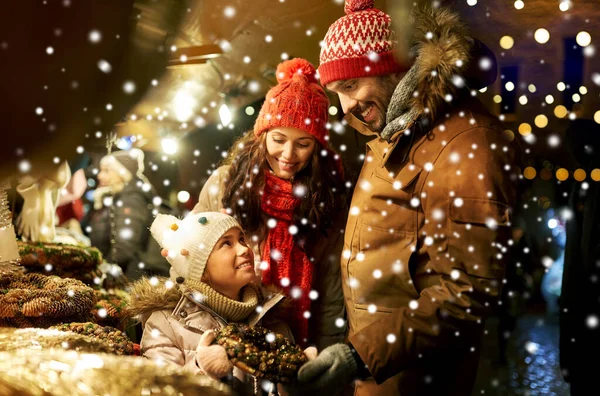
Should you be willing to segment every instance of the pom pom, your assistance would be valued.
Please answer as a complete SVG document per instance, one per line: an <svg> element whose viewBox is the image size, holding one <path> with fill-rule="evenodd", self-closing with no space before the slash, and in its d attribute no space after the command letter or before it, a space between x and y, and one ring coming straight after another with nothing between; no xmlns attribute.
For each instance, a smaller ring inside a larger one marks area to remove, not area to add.
<svg viewBox="0 0 600 396"><path fill-rule="evenodd" d="M170 227L171 230L176 231L177 231L179 227L178 226L178 225L174 223L174 225L173 223Z"/></svg>
<svg viewBox="0 0 600 396"><path fill-rule="evenodd" d="M181 249L180 254L183 256L187 256L189 255L189 251L185 249Z"/></svg>
<svg viewBox="0 0 600 396"><path fill-rule="evenodd" d="M301 75L306 76L309 82L318 83L316 79L316 71L313 65L309 62L304 59L300 58L294 58L294 59L283 62L277 67L276 75L279 83L292 79L296 76Z"/></svg>
<svg viewBox="0 0 600 396"><path fill-rule="evenodd" d="M168 255L168 250L163 248L161 251L161 256L166 258Z"/></svg>
<svg viewBox="0 0 600 396"><path fill-rule="evenodd" d="M374 8L374 0L346 0L344 8L345 13L348 14L354 12L366 10Z"/></svg>

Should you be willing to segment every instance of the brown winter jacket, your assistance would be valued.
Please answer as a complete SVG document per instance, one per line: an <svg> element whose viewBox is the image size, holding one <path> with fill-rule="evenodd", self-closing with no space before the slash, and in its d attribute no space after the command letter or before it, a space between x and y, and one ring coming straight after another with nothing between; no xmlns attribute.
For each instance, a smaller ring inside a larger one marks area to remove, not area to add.
<svg viewBox="0 0 600 396"><path fill-rule="evenodd" d="M131 293L131 302L128 308L128 316L137 316L142 323L143 333L140 345L142 355L147 358L159 360L180 366L186 371L196 374L202 373L196 361L196 351L201 335L207 330L219 330L225 324L215 316L202 304L193 298L194 290L190 289L183 285L166 288L165 283L169 278L160 278L157 284L151 283L148 278L142 278L132 285ZM254 313L245 322L251 325L260 325L293 340L289 327L284 323L278 320L276 312L284 301L284 294L261 289L262 298L258 302L263 308L260 313ZM234 376L247 385L242 388L241 393L250 394L254 385L250 380L241 370L234 368Z"/></svg>
<svg viewBox="0 0 600 396"><path fill-rule="evenodd" d="M515 204L520 152L514 139L480 102L469 94L455 93L449 78L457 72L456 60L447 45L467 45L463 41L444 36L456 33L454 20L444 13L437 13L430 19L438 25L421 25L422 32L433 31L436 38L422 48L421 57L418 89L419 95L412 102L413 106L427 107L435 117L428 123L422 120L410 126L414 141L402 131L396 132L389 142L378 137L352 116L347 117L349 124L363 134L376 136L367 144L366 157L352 200L341 263L345 299L349 324L349 339L371 372L372 378L357 382L356 395L470 395L476 375L484 320L497 301L505 268L510 235L511 207ZM432 69L449 71L438 75L445 83L431 83ZM453 102L448 106L444 97L447 92L454 92Z"/></svg>
<svg viewBox="0 0 600 396"><path fill-rule="evenodd" d="M306 248L313 259L315 273L313 277L313 289L318 292L318 298L311 303L311 315L309 325L309 341L315 344L319 351L330 345L343 341L347 330L345 325L339 326L336 320L345 317L345 311L339 263L339 259L343 244L343 229L346 217L342 215L338 222L333 225L328 238L321 238L319 243L315 246ZM222 166L213 172L205 184L199 196L199 202L194 208L194 212L213 211L219 211L223 208L222 199L224 187L229 171L229 166ZM250 243L254 252L256 273L260 275L261 253L257 243Z"/></svg>

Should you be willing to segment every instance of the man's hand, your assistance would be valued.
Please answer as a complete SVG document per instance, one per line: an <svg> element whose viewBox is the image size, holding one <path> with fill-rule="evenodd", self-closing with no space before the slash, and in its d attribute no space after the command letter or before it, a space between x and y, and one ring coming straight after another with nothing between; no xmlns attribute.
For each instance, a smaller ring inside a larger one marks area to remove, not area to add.
<svg viewBox="0 0 600 396"><path fill-rule="evenodd" d="M206 374L215 378L221 378L226 376L233 370L233 365L230 361L224 348L219 345L211 345L216 336L213 330L208 330L202 334L199 343L197 347L196 362L199 368Z"/></svg>
<svg viewBox="0 0 600 396"><path fill-rule="evenodd" d="M355 379L357 372L357 365L349 345L340 343L331 346L325 349L314 359L310 360L300 368L298 375L298 388L294 391L300 391L304 394L311 392L318 392L318 394L334 395Z"/></svg>

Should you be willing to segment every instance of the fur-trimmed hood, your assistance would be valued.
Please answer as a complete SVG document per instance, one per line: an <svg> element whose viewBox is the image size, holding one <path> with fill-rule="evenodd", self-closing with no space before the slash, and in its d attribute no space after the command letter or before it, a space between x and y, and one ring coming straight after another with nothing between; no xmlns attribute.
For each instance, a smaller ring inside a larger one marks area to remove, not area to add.
<svg viewBox="0 0 600 396"><path fill-rule="evenodd" d="M414 23L411 55L416 57L412 67L416 69L416 94L410 102L411 106L421 114L428 112L433 119L441 108L447 103L448 95L453 95L461 85L461 79L472 58L471 50L473 41L457 13L442 7L434 8L428 5L422 8L416 9L413 14Z"/></svg>
<svg viewBox="0 0 600 396"><path fill-rule="evenodd" d="M130 285L130 302L126 309L125 313L127 317L145 316L151 314L152 312L167 309L174 309L181 298L182 294L176 284L167 278L157 277L158 282L153 282L148 278L144 277Z"/></svg>

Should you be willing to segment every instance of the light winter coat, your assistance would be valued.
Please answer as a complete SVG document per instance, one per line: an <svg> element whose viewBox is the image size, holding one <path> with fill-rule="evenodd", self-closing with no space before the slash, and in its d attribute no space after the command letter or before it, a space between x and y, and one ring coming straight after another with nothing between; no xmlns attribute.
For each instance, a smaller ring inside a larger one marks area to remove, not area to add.
<svg viewBox="0 0 600 396"><path fill-rule="evenodd" d="M339 326L339 318L345 318L344 303L339 262L343 241L343 230L345 217L341 216L340 220L333 225L328 238L321 238L319 243L315 246L306 246L307 254L314 264L313 287L318 293L318 298L311 303L311 316L309 320L309 341L315 344L319 351L330 345L343 341L346 331L346 326ZM199 197L199 201L193 212L220 211L223 207L222 200L224 188L229 172L229 166L222 166L213 172L203 187ZM259 247L260 243L249 243L254 251L256 273L260 276L261 253Z"/></svg>
<svg viewBox="0 0 600 396"><path fill-rule="evenodd" d="M458 73L456 53L469 53L469 47L457 51L453 46L468 45L464 37L454 38L462 32L454 14L440 10L421 17L416 26L417 35L421 34L421 59L416 62L419 94L410 104L438 115L427 122L422 116L416 124L409 125L414 139L398 130L388 142L369 130L353 116L347 117L348 122L362 134L376 136L367 144L366 157L353 197L345 234L344 252L341 262L344 292L349 324L349 339L371 372L372 378L357 382L356 395L470 395L476 375L484 319L497 303L505 268L510 236L511 207L515 204L519 151L514 138L468 91L462 95L455 93L451 105L446 105L445 94L456 91L452 85L451 76ZM426 40L426 32L433 32L434 39ZM439 70L437 77L432 77L431 70Z"/></svg>
<svg viewBox="0 0 600 396"><path fill-rule="evenodd" d="M142 278L133 284L130 292L132 299L128 309L128 316L138 316L144 330L140 344L141 352L144 357L155 360L160 360L180 366L186 371L196 374L203 374L196 360L196 351L201 335L208 330L217 331L226 325L211 308L199 302L193 297L196 291L184 285L179 285L168 288L164 285L168 278L159 278L158 284L152 284L148 278ZM277 319L276 311L285 302L283 294L260 289L258 302L262 307L261 313L252 313L244 322L253 325L261 325L292 340L294 340L288 326ZM243 385L237 381L232 384L239 394L252 394L255 385L245 373L235 367L233 374Z"/></svg>

